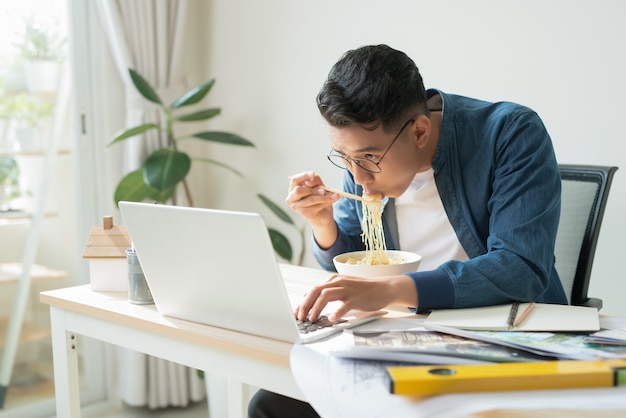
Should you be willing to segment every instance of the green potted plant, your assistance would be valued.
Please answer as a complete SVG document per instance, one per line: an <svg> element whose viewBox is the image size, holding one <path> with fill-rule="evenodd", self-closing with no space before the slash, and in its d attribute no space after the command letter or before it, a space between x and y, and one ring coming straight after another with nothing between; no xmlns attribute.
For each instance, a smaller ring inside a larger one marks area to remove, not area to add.
<svg viewBox="0 0 626 418"><path fill-rule="evenodd" d="M165 136L167 145L152 152L145 160L141 167L122 178L116 187L114 198L116 205L120 200L135 201L151 200L162 203L167 202L173 195L178 185L182 184L189 207L193 205L193 200L186 180L191 168L192 159L187 153L179 149L179 141L191 139L248 147L254 147L253 143L238 135L220 131L205 131L177 137L174 127L178 123L197 122L213 118L221 112L221 108L208 108L203 110L180 114L180 110L201 101L213 87L216 80L212 79L191 89L169 105L164 104L156 92L144 78L132 68L129 71L132 82L140 94L149 101L158 105L162 113L163 126L158 123L147 123L118 132L110 142L109 146L150 131L156 131ZM226 164L211 159L196 159L196 160L218 165L241 175L238 171Z"/></svg>
<svg viewBox="0 0 626 418"><path fill-rule="evenodd" d="M147 200L165 203L172 197L178 185L182 185L188 205L193 207L193 199L186 180L191 168L192 158L185 152L179 149L178 143L183 140L192 139L246 147L255 147L252 142L236 134L220 131L203 131L178 137L175 131L175 125L182 123L204 121L221 114L221 108L209 108L197 111L182 113L186 106L197 104L207 95L215 83L215 78L207 81L189 90L169 105L165 105L152 86L135 69L129 69L130 78L138 92L147 100L157 105L162 113L163 125L151 122L123 130L115 134L108 146L110 146L151 131L157 131L166 137L167 146L157 149L147 156L140 168L129 173L120 180L114 192L114 200L116 205L121 201L143 201ZM271 240L278 255L287 260L292 261L293 253L289 240L279 231L273 228L269 228ZM295 227L293 220L276 204L262 194L256 195L279 219ZM193 161L199 161L217 165L242 177L241 173L227 164L214 160L194 157ZM302 263L303 254L299 255L299 264Z"/></svg>
<svg viewBox="0 0 626 418"><path fill-rule="evenodd" d="M23 60L26 85L30 92L50 92L56 90L58 79L59 63L64 54L64 41L55 28L48 28L32 19L25 19L25 26L22 40L17 45Z"/></svg>

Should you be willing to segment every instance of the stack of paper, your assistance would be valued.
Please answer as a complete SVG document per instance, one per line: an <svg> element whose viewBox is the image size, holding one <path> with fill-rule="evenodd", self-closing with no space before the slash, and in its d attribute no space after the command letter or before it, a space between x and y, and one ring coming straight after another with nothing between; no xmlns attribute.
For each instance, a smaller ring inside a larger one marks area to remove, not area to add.
<svg viewBox="0 0 626 418"><path fill-rule="evenodd" d="M593 333L586 337L585 340L586 343L594 344L607 345L626 346L626 329L608 329Z"/></svg>

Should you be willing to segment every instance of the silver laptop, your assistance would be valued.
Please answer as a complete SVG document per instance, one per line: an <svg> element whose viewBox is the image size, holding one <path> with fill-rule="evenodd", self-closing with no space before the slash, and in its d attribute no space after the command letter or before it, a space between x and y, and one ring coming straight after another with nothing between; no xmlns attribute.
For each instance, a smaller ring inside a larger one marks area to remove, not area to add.
<svg viewBox="0 0 626 418"><path fill-rule="evenodd" d="M294 297L290 301L271 242L267 228L261 216L256 213L239 212L132 202L120 202L119 206L158 311L163 315L295 343L304 343L318 340L347 328L375 319L384 313L351 312L342 323L307 332L302 332L293 312Z"/></svg>

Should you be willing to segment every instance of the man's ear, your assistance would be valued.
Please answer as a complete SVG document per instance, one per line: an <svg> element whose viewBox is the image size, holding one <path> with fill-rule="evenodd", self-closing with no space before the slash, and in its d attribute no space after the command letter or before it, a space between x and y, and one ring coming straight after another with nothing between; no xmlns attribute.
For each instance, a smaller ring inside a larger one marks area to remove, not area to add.
<svg viewBox="0 0 626 418"><path fill-rule="evenodd" d="M419 148L423 148L425 146L430 135L431 127L431 119L424 115L419 115L411 125L411 130L412 138L416 143Z"/></svg>

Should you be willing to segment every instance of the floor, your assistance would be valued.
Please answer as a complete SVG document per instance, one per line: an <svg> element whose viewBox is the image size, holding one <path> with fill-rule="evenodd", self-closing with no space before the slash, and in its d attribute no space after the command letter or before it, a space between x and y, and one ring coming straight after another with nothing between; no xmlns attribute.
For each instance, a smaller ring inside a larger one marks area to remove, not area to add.
<svg viewBox="0 0 626 418"><path fill-rule="evenodd" d="M1 412L8 412L11 417L10 411L41 400L54 397L54 383L52 378L45 378L31 370L29 365L16 367L12 375L11 384ZM123 404L121 409L89 417L91 418L206 418L210 418L208 405L206 400L195 402L184 408L173 407L167 408L152 409L145 407L133 407ZM15 413L16 418L21 414ZM48 374L52 374L51 370Z"/></svg>
<svg viewBox="0 0 626 418"><path fill-rule="evenodd" d="M167 408L154 410L147 408L141 408L126 406L125 405L121 411L114 412L105 415L101 415L93 418L142 418L146 417L155 418L209 418L208 408L206 400L191 405L186 408Z"/></svg>
<svg viewBox="0 0 626 418"><path fill-rule="evenodd" d="M123 405L122 409L108 413L91 417L92 418L143 418L147 417L154 418L210 418L209 415L207 401L203 401L194 403L185 408L175 408L175 407L156 409L156 410L145 407L132 407L127 405ZM4 407L5 411L18 408L29 403L54 396L54 388L52 380L43 380L22 385L14 384L10 388Z"/></svg>

